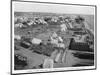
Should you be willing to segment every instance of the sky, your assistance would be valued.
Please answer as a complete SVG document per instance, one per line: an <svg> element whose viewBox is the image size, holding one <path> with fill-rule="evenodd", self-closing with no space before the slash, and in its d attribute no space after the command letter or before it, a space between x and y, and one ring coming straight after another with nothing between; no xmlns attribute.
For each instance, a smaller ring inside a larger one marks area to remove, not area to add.
<svg viewBox="0 0 100 75"><path fill-rule="evenodd" d="M53 13L68 14L79 14L90 15L94 15L95 11L95 7L89 6L85 6L73 5L69 5L55 4L40 3L28 2L21 2L13 1L12 6L13 4L13 10L19 12L44 12Z"/></svg>

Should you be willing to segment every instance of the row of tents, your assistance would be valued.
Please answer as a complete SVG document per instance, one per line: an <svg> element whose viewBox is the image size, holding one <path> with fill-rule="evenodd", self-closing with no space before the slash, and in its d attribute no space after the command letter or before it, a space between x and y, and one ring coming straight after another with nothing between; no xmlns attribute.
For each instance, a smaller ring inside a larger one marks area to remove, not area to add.
<svg viewBox="0 0 100 75"><path fill-rule="evenodd" d="M59 25L63 24L70 25L67 27L73 28L73 25L76 25L72 23L76 23L79 24L84 21L84 18L79 16L78 16L74 18L73 18L66 16L68 17L60 16L56 17L58 16L54 17L56 16L51 16L37 17L30 18L23 16L16 16L15 15L14 20L15 27L20 27L20 28L29 26L34 25Z"/></svg>

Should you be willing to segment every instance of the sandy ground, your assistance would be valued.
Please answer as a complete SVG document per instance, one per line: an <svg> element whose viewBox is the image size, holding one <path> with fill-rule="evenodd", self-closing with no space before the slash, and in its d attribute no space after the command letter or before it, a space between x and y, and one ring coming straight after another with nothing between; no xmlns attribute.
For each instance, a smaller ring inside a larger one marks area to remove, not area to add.
<svg viewBox="0 0 100 75"><path fill-rule="evenodd" d="M43 64L44 60L44 59L49 58L51 58L41 54L38 54L33 52L33 53L29 50L21 48L21 50L19 51L15 51L15 54L20 54L28 58L28 66L25 67L26 69L30 69L34 67L35 66L37 66ZM79 63L84 64L90 63L94 61L93 60L81 59L78 58L73 56L72 52L74 51L69 51L71 50L67 51L66 50L64 61L63 63L61 62L62 58L59 59L59 63L54 63L54 68L68 67L70 67L74 65ZM55 55L56 56L55 52L53 55L52 53L53 57Z"/></svg>

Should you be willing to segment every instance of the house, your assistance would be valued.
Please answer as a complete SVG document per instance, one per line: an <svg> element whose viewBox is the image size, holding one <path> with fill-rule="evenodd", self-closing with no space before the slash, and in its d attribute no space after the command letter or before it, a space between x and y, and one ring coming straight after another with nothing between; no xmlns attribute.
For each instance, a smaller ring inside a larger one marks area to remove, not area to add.
<svg viewBox="0 0 100 75"><path fill-rule="evenodd" d="M19 40L21 40L21 36L19 35L14 35L14 39Z"/></svg>
<svg viewBox="0 0 100 75"><path fill-rule="evenodd" d="M41 43L42 41L42 40L37 38L33 38L31 42L33 43L31 44L37 44L37 45Z"/></svg>

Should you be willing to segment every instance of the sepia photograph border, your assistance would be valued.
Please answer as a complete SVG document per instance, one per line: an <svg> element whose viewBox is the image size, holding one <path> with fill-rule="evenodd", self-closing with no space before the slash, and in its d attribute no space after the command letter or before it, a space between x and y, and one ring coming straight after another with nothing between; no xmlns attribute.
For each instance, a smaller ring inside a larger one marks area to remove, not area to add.
<svg viewBox="0 0 100 75"><path fill-rule="evenodd" d="M11 27L10 32L10 39L11 37L10 42L11 40L10 45L10 58L11 56L10 61L11 59L10 64L10 73L11 75L22 74L30 74L41 73L45 73L58 72L62 72L75 71L91 70L96 70L97 68L97 6L96 5L92 5L80 4L76 4L66 3L62 3L48 2L34 1L19 0L18 0L11 0L10 3L10 8L11 6L10 11L10 17L11 15L10 19L11 23L10 21L10 29ZM33 72L30 70L29 69L26 73L22 72L23 73L18 72L14 73L13 64L13 32L14 34L13 29L13 18L12 18L14 13L12 7L13 7L12 4L13 1L20 2L26 2L39 3L52 4L65 5L69 5L82 6L87 6L94 7L95 8L94 21L94 33L95 39L94 40L95 42L94 47L95 45L94 51L95 49L94 54L94 58L95 56L94 61L95 62L94 67L90 67L86 68L88 67L84 68L86 67L80 68L77 67L76 69L76 67L71 69L66 70L68 69L64 70L66 69L62 70L59 70L61 69L57 70L56 69L50 70L46 70L46 69L42 71L38 70L37 72Z"/></svg>

